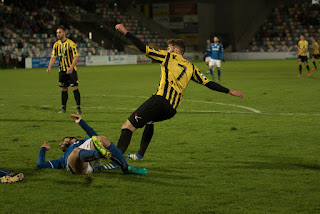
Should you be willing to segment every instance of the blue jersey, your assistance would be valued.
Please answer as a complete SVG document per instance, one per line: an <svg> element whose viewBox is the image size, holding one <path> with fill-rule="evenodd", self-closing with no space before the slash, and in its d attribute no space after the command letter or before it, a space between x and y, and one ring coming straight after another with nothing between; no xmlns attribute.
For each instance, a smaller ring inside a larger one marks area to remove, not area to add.
<svg viewBox="0 0 320 214"><path fill-rule="evenodd" d="M205 57L211 57L212 52L211 51L211 47L212 46L208 45L206 47Z"/></svg>
<svg viewBox="0 0 320 214"><path fill-rule="evenodd" d="M220 59L224 60L224 50L222 44L218 43L219 44L212 43L210 44L211 54L211 58L217 60L222 60Z"/></svg>
<svg viewBox="0 0 320 214"><path fill-rule="evenodd" d="M90 126L86 124L84 120L80 120L79 124L87 133L89 137L83 139L75 142L68 147L68 148L61 157L60 159L45 161L46 148L42 147L41 147L37 162L37 167L40 168L53 168L57 169L66 168L67 166L67 161L69 156L73 150L77 147L81 146L85 141L89 139L93 136L98 136L98 135Z"/></svg>

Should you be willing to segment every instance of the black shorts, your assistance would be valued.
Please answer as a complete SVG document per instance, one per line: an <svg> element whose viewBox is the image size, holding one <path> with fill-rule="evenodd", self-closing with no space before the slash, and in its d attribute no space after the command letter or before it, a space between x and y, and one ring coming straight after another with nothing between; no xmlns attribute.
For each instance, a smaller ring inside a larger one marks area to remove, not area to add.
<svg viewBox="0 0 320 214"><path fill-rule="evenodd" d="M318 59L320 59L320 54L315 54L317 55L313 55L312 54L313 58Z"/></svg>
<svg viewBox="0 0 320 214"><path fill-rule="evenodd" d="M135 111L132 114L128 119L135 128L141 128L149 122L157 122L169 119L173 117L176 113L176 111L169 102L169 101L164 98L164 97L158 95L154 95L147 100Z"/></svg>
<svg viewBox="0 0 320 214"><path fill-rule="evenodd" d="M308 63L306 62L308 62L308 57L307 56L303 56L299 55L298 57L299 61L304 62Z"/></svg>
<svg viewBox="0 0 320 214"><path fill-rule="evenodd" d="M59 86L62 87L67 87L72 86L70 87L77 86L78 86L78 81L77 72L76 70L72 70L74 71L70 74L66 74L66 71L60 71L59 74Z"/></svg>

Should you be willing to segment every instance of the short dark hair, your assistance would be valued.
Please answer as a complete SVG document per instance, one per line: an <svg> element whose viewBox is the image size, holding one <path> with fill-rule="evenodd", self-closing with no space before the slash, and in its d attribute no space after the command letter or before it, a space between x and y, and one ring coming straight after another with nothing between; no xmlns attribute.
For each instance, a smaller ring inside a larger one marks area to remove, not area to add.
<svg viewBox="0 0 320 214"><path fill-rule="evenodd" d="M66 29L64 26L63 26L59 26L58 25L57 30L60 29L62 29L65 33Z"/></svg>
<svg viewBox="0 0 320 214"><path fill-rule="evenodd" d="M64 137L61 141L61 143L65 141L66 141L70 142L72 139L76 139L77 142L77 138L75 137ZM69 147L70 143L69 145L66 147Z"/></svg>
<svg viewBox="0 0 320 214"><path fill-rule="evenodd" d="M305 37L304 33L303 35L302 33L301 36Z"/></svg>
<svg viewBox="0 0 320 214"><path fill-rule="evenodd" d="M169 44L175 47L175 46L179 48L182 55L184 54L185 50L185 45L183 40L181 39L171 39L167 41L168 46Z"/></svg>

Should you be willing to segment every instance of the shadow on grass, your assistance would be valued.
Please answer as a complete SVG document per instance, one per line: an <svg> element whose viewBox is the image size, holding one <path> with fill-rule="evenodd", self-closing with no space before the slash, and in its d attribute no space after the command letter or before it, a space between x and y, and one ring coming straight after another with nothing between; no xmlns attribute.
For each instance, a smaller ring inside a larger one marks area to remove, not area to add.
<svg viewBox="0 0 320 214"><path fill-rule="evenodd" d="M277 163L271 162L235 162L233 163L234 165L230 167L233 168L242 168L262 170L295 170L299 168L301 168L311 170L320 170L320 165L315 164L295 163L289 163L281 162Z"/></svg>

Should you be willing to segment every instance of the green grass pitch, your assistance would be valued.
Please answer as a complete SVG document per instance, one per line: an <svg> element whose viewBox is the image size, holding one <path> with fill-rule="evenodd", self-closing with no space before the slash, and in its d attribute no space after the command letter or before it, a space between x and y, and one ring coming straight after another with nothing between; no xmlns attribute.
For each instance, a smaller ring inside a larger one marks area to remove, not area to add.
<svg viewBox="0 0 320 214"><path fill-rule="evenodd" d="M51 143L51 149L46 156L46 160L59 158L62 154L57 143L65 136L87 137L85 133L68 115L77 111L73 93L69 90L67 114L58 115L54 113L60 108L60 90L58 86L57 67L48 75L45 69L0 70L0 155L0 167L16 172L24 172L25 178L20 182L0 185L0 196L1 213L256 213L320 213L320 131L320 71L315 71L309 78L303 65L303 77L298 77L298 66L296 60L266 60L264 61L228 61L222 65L222 85L231 89L244 91L244 99L212 91L191 81L185 93L180 107L175 117L170 120L155 124L155 133L143 161L138 162L128 161L131 165L148 168L147 176L123 175L119 170L94 173L90 177L82 175L73 175L64 170L36 169L36 161L40 147L46 139ZM148 65L133 65L93 67L78 67L79 87L82 98L83 119L101 135L105 135L116 144L120 135L122 125L134 110L156 91L161 69L157 63ZM143 129L134 133L128 152L134 152L138 150ZM204 62L194 63L208 76Z"/></svg>

